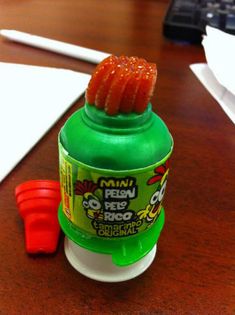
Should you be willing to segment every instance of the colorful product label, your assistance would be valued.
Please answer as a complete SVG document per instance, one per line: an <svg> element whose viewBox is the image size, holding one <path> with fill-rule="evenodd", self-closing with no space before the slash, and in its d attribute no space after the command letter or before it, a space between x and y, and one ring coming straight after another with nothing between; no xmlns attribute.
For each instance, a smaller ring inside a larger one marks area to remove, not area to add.
<svg viewBox="0 0 235 315"><path fill-rule="evenodd" d="M148 167L135 170L125 171L114 171L94 168L71 158L61 144L59 145L60 155L60 176L62 200L63 212L70 221L81 230L103 238L113 238L130 236L142 232L151 227L160 215L162 208L162 202L166 188L167 181L169 170L169 155L161 161Z"/></svg>

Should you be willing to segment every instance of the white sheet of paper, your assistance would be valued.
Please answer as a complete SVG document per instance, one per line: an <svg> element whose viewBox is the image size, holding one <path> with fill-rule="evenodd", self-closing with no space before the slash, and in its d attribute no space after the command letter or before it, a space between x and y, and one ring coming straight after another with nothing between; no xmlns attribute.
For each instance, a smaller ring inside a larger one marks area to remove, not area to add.
<svg viewBox="0 0 235 315"><path fill-rule="evenodd" d="M199 64L194 64L190 65L190 68L205 87L216 100L218 102L225 112L233 122L235 125L235 95L233 94L222 85L220 84L207 64L201 63Z"/></svg>
<svg viewBox="0 0 235 315"><path fill-rule="evenodd" d="M207 63L214 75L218 82L224 86L231 92L235 95L235 64L234 60L235 52L235 36L224 32L218 29L207 26L206 31L207 35L203 36L202 44L204 48Z"/></svg>
<svg viewBox="0 0 235 315"><path fill-rule="evenodd" d="M0 144L1 148L0 161L0 183L4 178L30 150L63 114L84 92L90 79L90 75L69 70L34 66L23 65L0 62Z"/></svg>

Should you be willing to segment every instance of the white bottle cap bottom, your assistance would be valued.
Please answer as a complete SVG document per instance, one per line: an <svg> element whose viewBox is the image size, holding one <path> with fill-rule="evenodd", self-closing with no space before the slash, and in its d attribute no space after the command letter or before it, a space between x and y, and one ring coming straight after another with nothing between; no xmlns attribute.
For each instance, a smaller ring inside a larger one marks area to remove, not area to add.
<svg viewBox="0 0 235 315"><path fill-rule="evenodd" d="M156 244L153 248L147 255L135 263L131 265L120 267L113 264L111 255L109 255L92 252L88 250L81 247L72 241L65 237L64 247L66 256L71 265L79 272L84 275L91 279L100 281L105 282L119 282L128 280L136 277L141 274L150 266L153 261L155 257L156 251Z"/></svg>

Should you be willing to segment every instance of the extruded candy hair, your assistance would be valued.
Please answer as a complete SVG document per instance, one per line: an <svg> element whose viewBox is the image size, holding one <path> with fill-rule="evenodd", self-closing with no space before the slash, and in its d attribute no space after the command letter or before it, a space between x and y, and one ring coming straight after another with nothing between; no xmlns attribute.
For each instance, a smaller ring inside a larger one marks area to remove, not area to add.
<svg viewBox="0 0 235 315"><path fill-rule="evenodd" d="M86 99L89 104L105 110L107 114L112 115L120 113L128 113L132 112L141 113L145 110L152 96L156 82L157 74L156 64L147 62L146 60L136 57L130 57L122 56L118 57L111 55L100 63L96 68L89 83L86 93Z"/></svg>

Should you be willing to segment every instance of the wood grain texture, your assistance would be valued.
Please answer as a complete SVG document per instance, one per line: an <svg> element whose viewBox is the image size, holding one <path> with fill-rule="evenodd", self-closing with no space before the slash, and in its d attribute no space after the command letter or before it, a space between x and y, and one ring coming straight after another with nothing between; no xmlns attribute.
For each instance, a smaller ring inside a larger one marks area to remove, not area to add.
<svg viewBox="0 0 235 315"><path fill-rule="evenodd" d="M167 6L167 1L135 0L85 0L39 0L31 1L1 0L0 5L0 28L15 29L117 54L137 55L157 63L159 76L156 91L152 100L154 108L167 124L174 138L175 146L172 161L172 167L165 200L166 224L160 239L157 257L149 269L141 276L125 283L113 284L100 283L87 279L75 271L68 263L63 252L63 237L55 255L49 256L29 257L24 250L23 224L17 212L14 196L14 188L20 183L30 179L58 179L58 166L57 135L67 118L80 106L84 103L84 98L79 100L23 160L0 185L0 231L1 235L0 254L0 314L7 315L21 314L28 315L50 314L89 315L104 314L175 315L179 314L202 315L228 315L235 314L235 248L235 131L234 126L219 106L197 80L189 69L189 63L205 61L202 47L172 43L162 36L162 22ZM22 63L71 69L91 73L95 65L0 39L0 61ZM2 155L8 148L1 148Z"/></svg>

